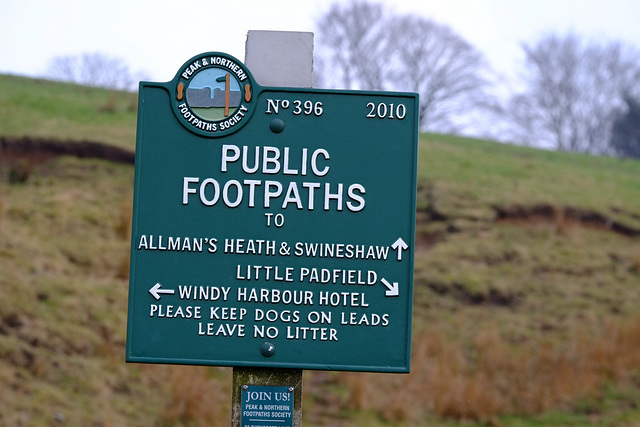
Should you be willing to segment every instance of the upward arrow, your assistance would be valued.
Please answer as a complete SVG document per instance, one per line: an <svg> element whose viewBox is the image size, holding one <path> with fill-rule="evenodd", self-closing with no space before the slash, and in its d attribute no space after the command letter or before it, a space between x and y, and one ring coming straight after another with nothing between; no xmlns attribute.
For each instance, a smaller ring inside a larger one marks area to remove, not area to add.
<svg viewBox="0 0 640 427"><path fill-rule="evenodd" d="M408 249L408 246L400 236L391 246L392 249L397 251L397 261L401 261L402 259L402 251Z"/></svg>

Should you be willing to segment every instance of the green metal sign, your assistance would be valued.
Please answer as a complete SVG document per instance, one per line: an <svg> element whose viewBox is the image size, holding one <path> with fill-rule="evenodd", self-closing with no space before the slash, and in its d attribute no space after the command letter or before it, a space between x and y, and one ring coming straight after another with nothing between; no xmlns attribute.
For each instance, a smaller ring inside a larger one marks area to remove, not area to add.
<svg viewBox="0 0 640 427"><path fill-rule="evenodd" d="M406 93L260 87L242 63L228 55L211 51L188 60L170 83L140 83L126 361L134 362L395 372L408 372L410 364L418 113L418 94Z"/></svg>

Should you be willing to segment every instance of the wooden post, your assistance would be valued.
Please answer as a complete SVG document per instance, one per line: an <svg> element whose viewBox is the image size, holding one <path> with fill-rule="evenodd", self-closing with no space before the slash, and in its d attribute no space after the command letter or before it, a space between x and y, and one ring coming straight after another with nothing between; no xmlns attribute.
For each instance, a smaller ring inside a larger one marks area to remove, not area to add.
<svg viewBox="0 0 640 427"><path fill-rule="evenodd" d="M267 86L294 87L312 87L313 33L266 31L249 31L246 45L245 64L259 84ZM232 427L241 427L242 411L242 404L241 399L243 386L285 386L293 389L293 406L292 427L302 427L302 369L284 369L268 368L234 367L233 372L232 397Z"/></svg>
<svg viewBox="0 0 640 427"><path fill-rule="evenodd" d="M227 117L229 116L230 91L230 74L226 72L225 76L218 77L215 81L221 82L225 81L225 99L224 116Z"/></svg>

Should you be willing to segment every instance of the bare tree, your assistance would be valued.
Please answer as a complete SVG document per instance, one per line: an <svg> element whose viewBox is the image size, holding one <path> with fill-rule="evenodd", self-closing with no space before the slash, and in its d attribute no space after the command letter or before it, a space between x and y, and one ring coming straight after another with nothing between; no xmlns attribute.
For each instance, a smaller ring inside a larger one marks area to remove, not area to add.
<svg viewBox="0 0 640 427"><path fill-rule="evenodd" d="M532 145L543 146L560 150L593 153L607 153L612 121L617 111L624 105L622 95L631 91L639 76L639 54L617 43L585 44L574 33L565 36L551 35L544 37L535 45L523 45L526 58L526 68L523 77L527 88L512 97L506 110L513 122L515 139Z"/></svg>
<svg viewBox="0 0 640 427"><path fill-rule="evenodd" d="M324 84L346 89L383 89L383 70L387 45L387 30L384 25L386 12L382 5L359 0L345 5L334 3L329 10L318 22L318 39L316 53L321 59L317 65L323 66L319 71Z"/></svg>
<svg viewBox="0 0 640 427"><path fill-rule="evenodd" d="M627 106L626 111L620 111L617 115L613 122L610 146L614 153L622 157L631 157L640 159L640 101L625 94L624 99Z"/></svg>
<svg viewBox="0 0 640 427"><path fill-rule="evenodd" d="M354 89L391 90L413 91L420 93L420 128L435 131L457 131L465 122L464 117L474 110L489 104L490 97L486 92L489 83L482 74L489 71L480 53L448 27L420 17L394 14L380 5L359 0L343 5L335 3L318 22L317 55L316 64L323 84L333 87Z"/></svg>
<svg viewBox="0 0 640 427"><path fill-rule="evenodd" d="M129 90L133 90L137 89L137 80L136 76L132 75L128 67L122 59L115 57L110 57L101 53L95 52L93 53L86 53L79 55L61 56L53 58L50 63L47 75L52 78L57 80L90 86L103 87L112 89Z"/></svg>
<svg viewBox="0 0 640 427"><path fill-rule="evenodd" d="M425 128L450 131L457 131L456 120L476 109L488 107L491 101L486 91L489 85L484 75L489 73L489 69L480 52L459 36L449 27L418 16L406 15L394 17L390 24L390 44L393 48L391 56L393 66L388 76L395 89L418 92L420 96L420 127Z"/></svg>

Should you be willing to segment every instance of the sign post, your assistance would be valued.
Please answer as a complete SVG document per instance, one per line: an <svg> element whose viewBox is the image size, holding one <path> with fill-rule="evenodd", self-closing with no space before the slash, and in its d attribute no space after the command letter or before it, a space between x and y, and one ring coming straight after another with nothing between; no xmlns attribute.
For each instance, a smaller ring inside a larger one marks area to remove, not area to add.
<svg viewBox="0 0 640 427"><path fill-rule="evenodd" d="M290 370L315 369L407 373L410 365L418 110L416 93L345 91L260 86L241 62L225 53L207 52L187 60L170 83L142 82L140 88L127 342L127 362L192 364ZM245 391L245 404L273 408L273 416L288 414L289 388L299 386L286 379L282 384L254 382L234 386L234 393ZM267 411L244 406L247 416ZM265 391L261 385L279 388Z"/></svg>
<svg viewBox="0 0 640 427"><path fill-rule="evenodd" d="M292 87L311 87L313 82L313 33L304 33L265 31L248 31L245 53L245 62L252 72L259 84L275 86ZM255 368L249 367L233 367L232 400L232 426L237 427L245 425L243 415L254 413L246 408L250 403L242 399L244 395L244 389L250 385L265 385L271 387L281 385L292 389L293 402L292 427L302 427L302 409L303 375L302 369ZM251 425L256 423L252 420Z"/></svg>

